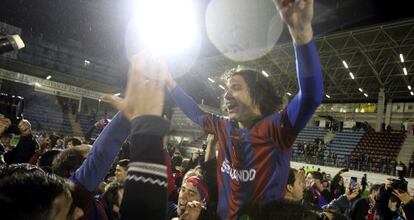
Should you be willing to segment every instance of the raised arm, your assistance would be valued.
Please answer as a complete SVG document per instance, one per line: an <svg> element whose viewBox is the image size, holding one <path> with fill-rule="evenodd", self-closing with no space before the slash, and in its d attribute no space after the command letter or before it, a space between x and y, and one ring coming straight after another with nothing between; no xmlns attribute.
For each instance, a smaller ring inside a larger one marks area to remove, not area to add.
<svg viewBox="0 0 414 220"><path fill-rule="evenodd" d="M194 122L199 125L203 127L204 123L203 122L204 117L208 114L204 112L204 111L200 109L196 102L187 94L185 93L181 87L180 88L170 76L169 78L166 82L167 87L171 93L172 96L175 102L178 106L186 115L188 117Z"/></svg>
<svg viewBox="0 0 414 220"><path fill-rule="evenodd" d="M194 122L203 128L205 132L214 134L216 133L220 123L224 117L216 115L207 113L200 109L196 102L179 87L169 73L167 69L166 71L162 73L166 86L171 93L172 96L178 106L186 115L188 117Z"/></svg>
<svg viewBox="0 0 414 220"><path fill-rule="evenodd" d="M157 79L153 80L145 79L143 73L149 68L158 70L159 66L143 54L133 58L130 70L125 99L121 100L112 98L112 104L126 116L130 120L132 125L130 155L131 160L129 164L128 173L125 185L125 191L121 207L122 219L165 219L167 207L167 169L165 165L164 153L162 149L162 142L163 136L169 131L169 124L161 117L164 101L164 84L163 80Z"/></svg>
<svg viewBox="0 0 414 220"><path fill-rule="evenodd" d="M71 178L75 182L79 183L89 191L93 192L101 181L102 181L108 172L123 143L129 134L130 132L130 126L129 122L121 113L117 113L112 120L105 128L98 137L94 143L92 149L87 158L80 167Z"/></svg>
<svg viewBox="0 0 414 220"><path fill-rule="evenodd" d="M282 18L288 26L292 38L295 45L296 65L299 88L299 92L297 94L288 105L287 110L289 120L294 129L300 130L304 128L319 105L322 101L323 95L323 83L322 72L315 41L313 39L313 32L311 22L313 15L313 0L274 0Z"/></svg>

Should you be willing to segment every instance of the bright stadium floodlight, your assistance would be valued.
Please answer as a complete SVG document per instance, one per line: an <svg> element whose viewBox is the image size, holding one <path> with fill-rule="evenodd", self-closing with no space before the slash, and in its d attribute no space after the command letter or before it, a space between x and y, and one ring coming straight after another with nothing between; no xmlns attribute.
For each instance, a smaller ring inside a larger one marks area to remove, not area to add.
<svg viewBox="0 0 414 220"><path fill-rule="evenodd" d="M368 97L368 94L366 93L363 94L365 95L363 96Z"/></svg>
<svg viewBox="0 0 414 220"><path fill-rule="evenodd" d="M363 89L361 88L357 89L361 92L363 92Z"/></svg>
<svg viewBox="0 0 414 220"><path fill-rule="evenodd" d="M209 78L208 79L209 81L213 83L215 83L215 81L213 79Z"/></svg>
<svg viewBox="0 0 414 220"><path fill-rule="evenodd" d="M350 77L354 80L355 78L352 72L349 72Z"/></svg>
<svg viewBox="0 0 414 220"><path fill-rule="evenodd" d="M120 96L121 94L122 93L118 93L114 94L114 96Z"/></svg>
<svg viewBox="0 0 414 220"><path fill-rule="evenodd" d="M289 96L293 95L289 92L285 93Z"/></svg>
<svg viewBox="0 0 414 220"><path fill-rule="evenodd" d="M49 75L46 77L46 80L50 80L52 77L53 76Z"/></svg>
<svg viewBox="0 0 414 220"><path fill-rule="evenodd" d="M412 91L409 93L413 96L414 96L414 92Z"/></svg>
<svg viewBox="0 0 414 220"><path fill-rule="evenodd" d="M409 85L407 86L409 90L411 90L411 86Z"/></svg>
<svg viewBox="0 0 414 220"><path fill-rule="evenodd" d="M269 74L263 70L261 72L265 77L269 77Z"/></svg>
<svg viewBox="0 0 414 220"><path fill-rule="evenodd" d="M403 54L398 55L400 56L400 59L401 63L404 63L404 59Z"/></svg>
<svg viewBox="0 0 414 220"><path fill-rule="evenodd" d="M408 75L408 73L406 67L403 68L404 75Z"/></svg>
<svg viewBox="0 0 414 220"><path fill-rule="evenodd" d="M342 61L343 64L346 69L348 69L348 65L347 65L346 61Z"/></svg>
<svg viewBox="0 0 414 220"><path fill-rule="evenodd" d="M325 97L329 99L330 97L328 94L324 95L327 96Z"/></svg>
<svg viewBox="0 0 414 220"><path fill-rule="evenodd" d="M138 34L138 39L145 50L155 55L161 56L170 55L186 49L192 46L195 40L197 27L192 2L192 0L180 0L176 1L168 0L137 0L134 6L136 10L135 18L133 20L133 27Z"/></svg>
<svg viewBox="0 0 414 220"><path fill-rule="evenodd" d="M224 86L220 85L219 86L220 88L224 90L226 90Z"/></svg>

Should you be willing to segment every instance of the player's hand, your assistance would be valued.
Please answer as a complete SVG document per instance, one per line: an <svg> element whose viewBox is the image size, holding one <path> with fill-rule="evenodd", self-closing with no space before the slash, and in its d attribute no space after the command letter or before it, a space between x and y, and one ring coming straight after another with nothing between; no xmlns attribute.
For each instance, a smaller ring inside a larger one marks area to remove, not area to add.
<svg viewBox="0 0 414 220"><path fill-rule="evenodd" d="M276 7L280 14L282 18L288 26L291 35L295 43L300 44L306 44L312 39L313 35L313 31L311 25L312 17L313 19L314 4L313 0L274 0Z"/></svg>

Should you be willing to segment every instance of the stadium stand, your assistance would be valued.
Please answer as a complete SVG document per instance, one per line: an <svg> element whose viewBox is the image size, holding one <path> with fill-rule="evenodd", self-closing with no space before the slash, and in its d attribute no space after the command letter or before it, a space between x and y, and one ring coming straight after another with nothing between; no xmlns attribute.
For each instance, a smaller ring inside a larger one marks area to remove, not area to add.
<svg viewBox="0 0 414 220"><path fill-rule="evenodd" d="M360 141L364 134L363 130L354 131L349 129L344 129L343 131L337 132L331 142L327 144L327 149L332 151L336 153L338 157L338 162L339 164L343 164L345 160L346 156L347 158L355 148Z"/></svg>

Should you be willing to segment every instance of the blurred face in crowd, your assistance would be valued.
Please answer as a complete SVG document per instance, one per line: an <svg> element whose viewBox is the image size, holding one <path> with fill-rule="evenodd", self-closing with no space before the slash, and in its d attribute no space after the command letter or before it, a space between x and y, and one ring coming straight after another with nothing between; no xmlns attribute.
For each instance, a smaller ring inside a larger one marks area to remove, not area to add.
<svg viewBox="0 0 414 220"><path fill-rule="evenodd" d="M309 173L306 177L306 187L312 187L313 183L314 185L315 180L312 174Z"/></svg>
<svg viewBox="0 0 414 220"><path fill-rule="evenodd" d="M342 177L341 176L338 183L340 186L344 186L344 178Z"/></svg>
<svg viewBox="0 0 414 220"><path fill-rule="evenodd" d="M71 148L75 146L72 141L69 141L67 144L67 148Z"/></svg>
<svg viewBox="0 0 414 220"><path fill-rule="evenodd" d="M197 188L192 184L185 181L184 180L180 190L178 199L178 203L177 212L181 220L182 219L194 219L194 216L191 216L192 213L186 212L187 207L188 208L187 204L190 202L197 201L201 202L201 197L199 193ZM195 218L196 220L199 214L200 213L198 213Z"/></svg>
<svg viewBox="0 0 414 220"><path fill-rule="evenodd" d="M229 114L230 119L235 120L241 122L247 122L251 120L257 116L261 115L261 113L258 105L254 103L250 93L250 90L246 82L242 76L238 75L232 75L227 82L227 90L224 95L224 102Z"/></svg>
<svg viewBox="0 0 414 220"><path fill-rule="evenodd" d="M177 149L176 149L173 154L173 156L181 156L181 152Z"/></svg>
<svg viewBox="0 0 414 220"><path fill-rule="evenodd" d="M127 176L127 172L125 168L119 165L117 165L116 168L115 172L115 176L118 181L125 181L125 180Z"/></svg>
<svg viewBox="0 0 414 220"><path fill-rule="evenodd" d="M303 194L305 186L305 180L304 173L301 171L297 171L295 174L295 180L293 185L288 184L287 187L286 194L285 198L291 199L292 200L299 201L303 199Z"/></svg>
<svg viewBox="0 0 414 220"><path fill-rule="evenodd" d="M62 139L58 139L56 143L56 145L58 145L59 146L64 144L64 140Z"/></svg>
<svg viewBox="0 0 414 220"><path fill-rule="evenodd" d="M0 143L4 145L4 147L9 148L11 148L11 138L7 136L2 136L0 140L2 142Z"/></svg>

